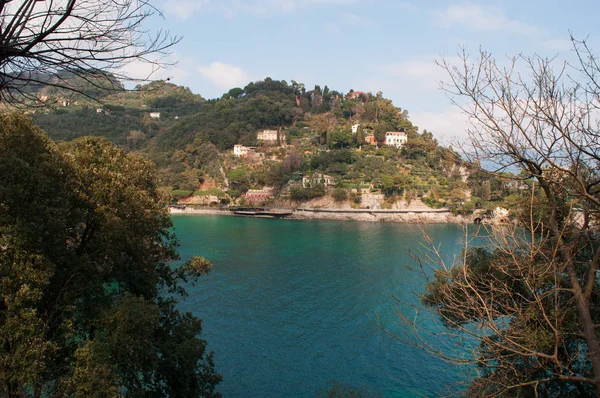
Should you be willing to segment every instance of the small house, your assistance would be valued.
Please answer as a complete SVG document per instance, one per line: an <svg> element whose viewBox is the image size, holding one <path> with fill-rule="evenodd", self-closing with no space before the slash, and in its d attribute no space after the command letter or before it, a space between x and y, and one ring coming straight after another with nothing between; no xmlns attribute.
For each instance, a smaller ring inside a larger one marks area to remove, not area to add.
<svg viewBox="0 0 600 398"><path fill-rule="evenodd" d="M234 155L237 157L244 157L248 155L250 151L250 148L239 144L235 144L237 145L234 145Z"/></svg>

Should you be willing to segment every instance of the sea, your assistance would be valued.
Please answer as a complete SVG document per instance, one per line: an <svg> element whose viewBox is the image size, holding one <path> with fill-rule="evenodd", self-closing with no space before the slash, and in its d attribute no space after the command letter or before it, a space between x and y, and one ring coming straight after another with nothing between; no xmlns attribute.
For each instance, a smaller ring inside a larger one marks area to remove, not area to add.
<svg viewBox="0 0 600 398"><path fill-rule="evenodd" d="M217 388L225 397L325 397L332 387L357 389L368 397L416 397L445 395L462 389L474 373L472 368L449 363L406 341L407 326L402 320L402 315L436 334L427 337L427 343L442 350L452 349L453 343L443 327L439 329L435 318L420 310L419 294L423 292L429 270L421 272L415 257L425 258L428 248L423 238L425 230L439 247L444 261L451 263L454 256L461 252L464 236L462 227L452 224L418 225L414 224L260 219L221 216L173 215L174 227L180 243L179 251L184 261L194 255L203 256L212 262L213 270L196 284L187 286L189 296L180 302L180 310L191 312L202 320L204 338L213 352L216 369L224 378Z"/></svg>

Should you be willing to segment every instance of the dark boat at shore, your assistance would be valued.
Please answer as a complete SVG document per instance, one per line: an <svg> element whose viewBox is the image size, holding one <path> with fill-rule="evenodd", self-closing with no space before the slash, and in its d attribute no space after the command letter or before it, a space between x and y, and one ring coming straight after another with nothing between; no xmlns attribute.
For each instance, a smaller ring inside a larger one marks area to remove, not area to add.
<svg viewBox="0 0 600 398"><path fill-rule="evenodd" d="M293 210L283 209L277 209L255 208L237 208L233 209L230 209L233 214L237 216L251 217L264 218L284 218L293 214Z"/></svg>

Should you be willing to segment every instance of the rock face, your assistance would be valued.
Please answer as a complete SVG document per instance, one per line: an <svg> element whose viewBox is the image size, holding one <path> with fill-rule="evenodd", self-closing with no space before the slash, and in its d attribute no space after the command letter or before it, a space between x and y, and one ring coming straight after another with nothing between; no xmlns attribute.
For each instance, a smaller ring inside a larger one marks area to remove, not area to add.
<svg viewBox="0 0 600 398"><path fill-rule="evenodd" d="M299 207L303 208L328 209L352 209L357 207L352 207L350 200L340 202L336 202L331 196L327 195L322 197L299 203L289 200L285 200L279 199L274 202L276 206L280 207L295 208ZM363 209L385 209L385 198L383 194L376 194L363 192L361 195L361 202L358 208ZM405 210L433 210L424 204L419 198L408 203L404 200L399 200L391 205L390 209Z"/></svg>
<svg viewBox="0 0 600 398"><path fill-rule="evenodd" d="M338 209L297 209L290 218L295 219L345 220L350 221L389 222L412 223L421 223L425 224L440 223L449 223L468 224L473 222L470 216L453 215L451 212L445 211L376 211L369 212L363 211L341 211Z"/></svg>
<svg viewBox="0 0 600 398"><path fill-rule="evenodd" d="M220 204L220 200L217 196L211 195L197 195L187 198L178 200L178 204L189 205L203 205L208 206L212 205L214 206Z"/></svg>
<svg viewBox="0 0 600 398"><path fill-rule="evenodd" d="M214 179L210 178L206 178L199 188L201 190L206 190L218 187Z"/></svg>

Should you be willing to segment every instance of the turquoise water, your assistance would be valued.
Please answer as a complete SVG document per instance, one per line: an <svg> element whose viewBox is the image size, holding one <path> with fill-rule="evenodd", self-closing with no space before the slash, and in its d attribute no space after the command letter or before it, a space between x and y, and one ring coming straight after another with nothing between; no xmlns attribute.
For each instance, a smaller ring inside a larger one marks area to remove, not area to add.
<svg viewBox="0 0 600 398"><path fill-rule="evenodd" d="M334 381L357 387L365 386L373 393L388 397L434 396L465 379L464 370L398 341L384 333L373 320L377 315L392 329L397 328L398 305L393 296L409 303L418 303L415 293L423 290L423 276L406 268L414 263L407 251L419 249L422 233L417 225L348 222L271 220L210 216L180 216L173 217L183 259L200 254L213 262L213 271L199 283L189 287L190 296L180 305L183 310L190 311L203 320L203 334L215 356L216 368L225 377L218 390L226 397L313 397ZM427 226L430 234L445 248L448 258L460 250L461 230L457 225L440 225Z"/></svg>

